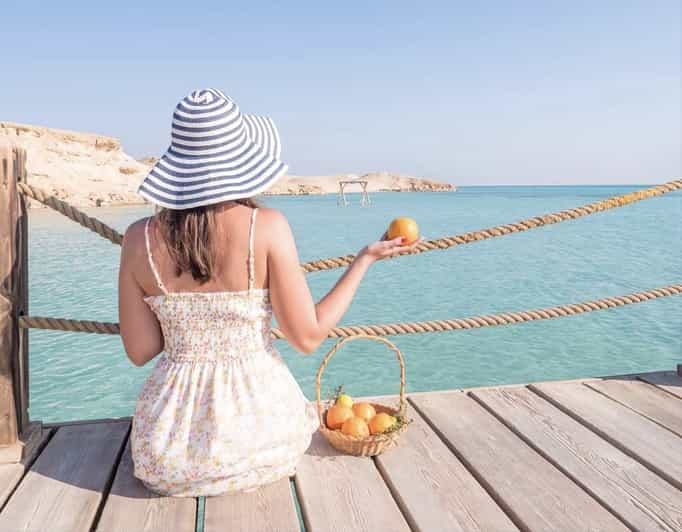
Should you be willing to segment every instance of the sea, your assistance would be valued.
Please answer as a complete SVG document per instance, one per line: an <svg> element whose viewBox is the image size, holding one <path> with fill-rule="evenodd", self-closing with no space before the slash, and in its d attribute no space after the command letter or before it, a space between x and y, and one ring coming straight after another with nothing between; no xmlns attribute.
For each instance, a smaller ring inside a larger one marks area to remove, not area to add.
<svg viewBox="0 0 682 532"><path fill-rule="evenodd" d="M566 304L649 289L682 282L682 192L678 192L567 222L446 249L380 262L372 266L340 324L348 325L456 318ZM673 296L624 307L562 318L506 326L390 337L405 356L407 393L414 392L674 369L682 360L682 296ZM422 235L428 239L470 231L574 207L650 185L632 186L530 186L462 187L447 193L373 193L370 207L361 207L359 194L348 194L349 206L337 206L336 195L264 197L263 205L281 210L291 223L301 261L353 253L380 236L394 217L408 216L417 220ZM50 422L132 415L140 388L157 360L138 368L128 360L118 336L31 330L29 364L30 418ZM49 209L30 210L29 274L31 315L117 322L117 275L121 249ZM349 343L334 355L322 377L322 398L340 385L353 396L395 394L399 392L399 367L394 354L384 346L361 340ZM275 343L308 399L315 399L315 376L323 357L336 341L328 339L310 357L296 352L284 340ZM150 206L85 209L122 232L130 223L153 212ZM319 301L333 286L343 270L306 274L313 297Z"/></svg>

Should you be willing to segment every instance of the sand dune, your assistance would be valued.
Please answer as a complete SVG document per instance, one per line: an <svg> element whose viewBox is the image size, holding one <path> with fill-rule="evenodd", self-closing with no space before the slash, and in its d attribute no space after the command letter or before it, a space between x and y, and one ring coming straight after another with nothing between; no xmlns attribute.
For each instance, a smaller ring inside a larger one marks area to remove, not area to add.
<svg viewBox="0 0 682 532"><path fill-rule="evenodd" d="M113 137L0 121L0 142L8 141L27 149L27 169L29 182L77 206L120 205L140 204L145 202L135 191L155 160L151 156L138 161L125 153L119 140ZM449 191L455 189L451 184L385 172L362 175L362 179L368 180L368 191ZM269 190L267 194L324 194L338 192L338 180L359 177L344 174L332 176L285 176ZM347 191L360 191L360 186L352 186Z"/></svg>

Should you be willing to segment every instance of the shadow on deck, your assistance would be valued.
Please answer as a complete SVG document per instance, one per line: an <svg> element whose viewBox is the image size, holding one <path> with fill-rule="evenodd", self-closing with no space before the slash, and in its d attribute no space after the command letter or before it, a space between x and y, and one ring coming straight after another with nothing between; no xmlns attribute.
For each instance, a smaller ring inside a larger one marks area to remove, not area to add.
<svg viewBox="0 0 682 532"><path fill-rule="evenodd" d="M286 478L253 492L206 498L202 523L197 522L198 501L194 498L162 497L150 492L134 477L129 444L130 418L47 425L23 464L0 464L0 530L101 531L193 531L200 525L204 530L297 531L361 530L374 532L410 530L682 530L682 378L672 371L637 375L408 394L408 415L414 420L397 447L375 458L360 458L339 454L317 433L292 482ZM395 396L380 399L395 405ZM298 521L297 501L304 521Z"/></svg>

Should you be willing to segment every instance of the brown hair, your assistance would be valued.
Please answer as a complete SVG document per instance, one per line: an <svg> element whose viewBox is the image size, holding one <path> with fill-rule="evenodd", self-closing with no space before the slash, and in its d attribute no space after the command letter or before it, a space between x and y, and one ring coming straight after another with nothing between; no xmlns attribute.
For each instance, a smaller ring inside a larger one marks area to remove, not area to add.
<svg viewBox="0 0 682 532"><path fill-rule="evenodd" d="M190 272L194 280L198 281L202 285L212 279L215 269L215 249L214 242L216 231L215 214L222 204L212 205L180 210L161 209L157 215L160 233L175 267L176 277L185 272ZM251 208L258 208L258 203L252 198L234 200L234 202Z"/></svg>

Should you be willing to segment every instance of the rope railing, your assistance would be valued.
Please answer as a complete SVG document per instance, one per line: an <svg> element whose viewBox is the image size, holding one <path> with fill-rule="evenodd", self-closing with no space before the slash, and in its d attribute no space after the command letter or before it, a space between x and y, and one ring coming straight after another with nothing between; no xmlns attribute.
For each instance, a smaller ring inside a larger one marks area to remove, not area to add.
<svg viewBox="0 0 682 532"><path fill-rule="evenodd" d="M486 327L507 325L524 322L557 318L639 303L658 298L682 294L682 283L639 292L570 304L523 311L474 316L464 318L411 322L334 327L328 334L329 339L366 334L385 336L452 331ZM32 316L20 316L19 327L28 328L104 334L120 334L119 324L115 323ZM286 339L281 330L273 328L271 336L275 339Z"/></svg>
<svg viewBox="0 0 682 532"><path fill-rule="evenodd" d="M648 301L655 298L676 295L682 292L682 283L636 293L573 304L516 312L476 316L466 318L397 323L335 327L327 334L331 339L361 334L394 335L449 331L510 324L536 320L549 319ZM622 206L682 189L682 179L598 201L579 207L498 226L422 242L417 249L407 254L416 254L437 249L443 249L486 239L524 231L569 220ZM50 207L115 244L122 244L122 235L106 224L90 216L43 190L24 183L18 183L19 190L27 197L34 199ZM19 326L25 328L106 334L121 334L118 323L35 316L20 316ZM328 270L346 266L352 262L354 254L306 262L301 265L305 272ZM285 339L280 329L272 329L272 336L276 339Z"/></svg>
<svg viewBox="0 0 682 532"><path fill-rule="evenodd" d="M517 233L544 226L585 216L599 212L627 205L642 200L659 196L682 189L682 179L671 181L663 184L594 202L583 206L554 213L537 216L509 224L500 225L480 230L426 241L419 244L415 250L402 255L416 254L428 251L448 248L513 233ZM344 267L350 264L356 256L351 254L342 256L315 260L301 264L306 273Z"/></svg>
<svg viewBox="0 0 682 532"><path fill-rule="evenodd" d="M17 183L19 191L29 198L34 199L51 208L115 244L121 245L123 238L121 234L111 227L99 220L86 214L68 203L58 198L46 191L23 182Z"/></svg>
<svg viewBox="0 0 682 532"><path fill-rule="evenodd" d="M630 204L642 200L659 196L682 189L682 178L656 186L601 200L575 208L538 216L515 222L496 226L484 229L426 241L418 245L416 249L408 254L416 254L439 249L443 249L513 233L520 232L581 217ZM99 220L90 216L43 190L24 183L18 183L19 190L27 197L34 199L52 208L83 226L116 244L122 244L122 235L112 228ZM305 272L311 272L335 269L349 265L355 256L350 254L342 256L325 258L307 262L301 265Z"/></svg>

